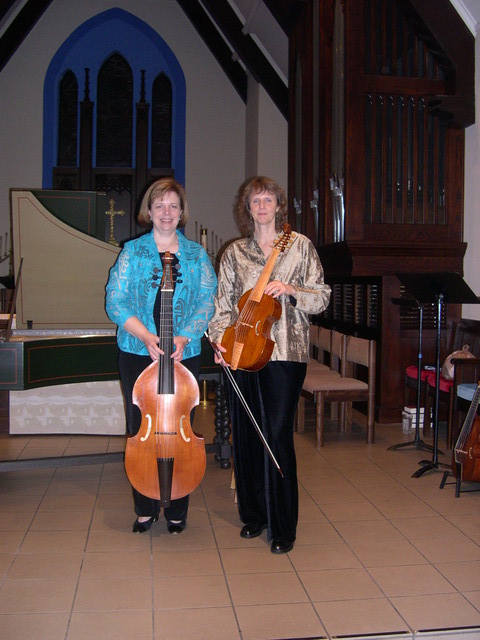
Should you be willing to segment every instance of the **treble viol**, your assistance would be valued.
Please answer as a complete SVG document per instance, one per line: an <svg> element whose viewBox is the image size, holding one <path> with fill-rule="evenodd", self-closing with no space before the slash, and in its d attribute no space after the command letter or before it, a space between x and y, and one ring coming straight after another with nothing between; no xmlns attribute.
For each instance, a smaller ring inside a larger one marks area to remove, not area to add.
<svg viewBox="0 0 480 640"><path fill-rule="evenodd" d="M226 350L223 357L233 370L238 369L257 371L267 364L272 354L275 342L270 338L270 331L273 323L281 317L281 305L275 298L264 293L265 288L269 280L278 256L288 248L293 240L291 227L286 222L283 226L283 234L276 242L255 287L245 292L238 302L239 315L235 323L226 329L221 343Z"/></svg>

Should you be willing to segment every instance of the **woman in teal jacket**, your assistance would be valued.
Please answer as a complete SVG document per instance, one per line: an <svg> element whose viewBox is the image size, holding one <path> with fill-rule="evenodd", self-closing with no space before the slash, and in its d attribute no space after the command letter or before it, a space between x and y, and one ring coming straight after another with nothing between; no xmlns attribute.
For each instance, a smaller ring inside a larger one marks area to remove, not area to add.
<svg viewBox="0 0 480 640"><path fill-rule="evenodd" d="M140 224L151 228L150 232L126 243L110 272L106 290L106 311L109 318L118 326L117 339L119 350L119 372L125 399L127 431L130 436L138 432L141 422L140 410L132 401L132 393L135 382L144 369L163 353L159 347L160 285L163 271L162 258L166 251L173 255L173 266L177 274L173 300L173 360L180 362L190 370L198 380L200 365L201 339L214 310L214 297L216 290L216 276L207 253L198 243L188 240L178 228L184 227L188 219L188 208L183 187L172 178L164 178L152 184L144 196L138 218ZM132 530L137 533L148 531L159 515L159 503L141 494L132 487L136 517ZM163 509L169 532L173 534L180 533L185 527L189 501L187 497L171 501L171 506Z"/></svg>

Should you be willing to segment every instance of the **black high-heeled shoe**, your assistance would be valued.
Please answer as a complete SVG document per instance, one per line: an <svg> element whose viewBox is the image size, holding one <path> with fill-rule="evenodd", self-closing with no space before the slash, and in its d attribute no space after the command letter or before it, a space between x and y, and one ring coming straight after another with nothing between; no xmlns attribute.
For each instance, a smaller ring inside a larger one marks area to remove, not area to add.
<svg viewBox="0 0 480 640"><path fill-rule="evenodd" d="M147 520L143 522L139 522L137 518L133 524L133 528L132 529L134 533L143 533L149 530L154 522L158 522L159 513L155 514Z"/></svg>
<svg viewBox="0 0 480 640"><path fill-rule="evenodd" d="M184 529L186 525L185 520L181 520L183 521L177 522L167 521L167 529L170 534L175 535L180 534Z"/></svg>

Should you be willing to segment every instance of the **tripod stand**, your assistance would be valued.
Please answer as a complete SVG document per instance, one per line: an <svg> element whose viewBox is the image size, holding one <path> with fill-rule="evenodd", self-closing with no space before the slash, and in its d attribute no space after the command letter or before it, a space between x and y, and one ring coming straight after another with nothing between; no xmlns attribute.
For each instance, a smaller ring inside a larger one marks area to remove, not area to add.
<svg viewBox="0 0 480 640"><path fill-rule="evenodd" d="M438 459L438 450L439 402L440 367L441 328L441 321L443 298L443 294L436 295L437 305L437 329L436 344L435 377L435 396L433 412L433 423L434 443L432 460L425 460L418 462L423 466L411 475L414 477L419 477L424 473L440 466ZM442 465L447 467L450 465Z"/></svg>
<svg viewBox="0 0 480 640"><path fill-rule="evenodd" d="M396 450L407 447L413 446L417 449L423 449L433 451L433 447L423 441L420 437L420 416L421 394L421 376L423 367L422 362L423 357L422 350L423 315L423 305L416 300L397 298L391 299L394 304L414 306L415 305L418 307L419 315L418 348L417 359L417 378L416 401L416 418L415 437L413 441L404 442L390 446L387 450Z"/></svg>
<svg viewBox="0 0 480 640"><path fill-rule="evenodd" d="M401 282L419 303L436 303L436 309L435 390L433 425L434 438L432 459L419 461L420 467L411 477L420 477L424 473L442 466L446 467L451 465L441 465L438 460L439 399L441 336L441 322L443 305L448 303L455 304L476 304L480 301L458 273L444 273L406 274L397 275ZM417 430L419 422L417 413ZM418 375L420 376L420 369Z"/></svg>

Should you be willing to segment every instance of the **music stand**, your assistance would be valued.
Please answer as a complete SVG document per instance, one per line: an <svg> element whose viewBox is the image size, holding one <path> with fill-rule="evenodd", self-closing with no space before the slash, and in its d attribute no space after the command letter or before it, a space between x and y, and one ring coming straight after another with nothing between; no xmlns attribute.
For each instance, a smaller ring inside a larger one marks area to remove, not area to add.
<svg viewBox="0 0 480 640"><path fill-rule="evenodd" d="M408 447L413 445L416 449L423 449L433 451L433 447L423 441L420 437L420 416L421 394L421 375L423 367L422 362L423 357L422 350L423 315L423 304L414 298L391 298L394 304L406 306L417 306L419 313L418 347L417 352L417 378L416 401L416 418L415 437L413 441L404 442L390 446L387 450L396 450L402 448Z"/></svg>
<svg viewBox="0 0 480 640"><path fill-rule="evenodd" d="M479 304L479 299L468 286L459 274L452 272L441 272L439 273L420 273L398 274L397 276L402 284L419 303L436 303L437 320L436 325L437 332L436 336L435 377L435 393L433 423L434 441L432 459L419 461L422 466L411 477L419 477L427 471L439 468L438 456L439 398L440 366L441 332L441 321L443 304Z"/></svg>

